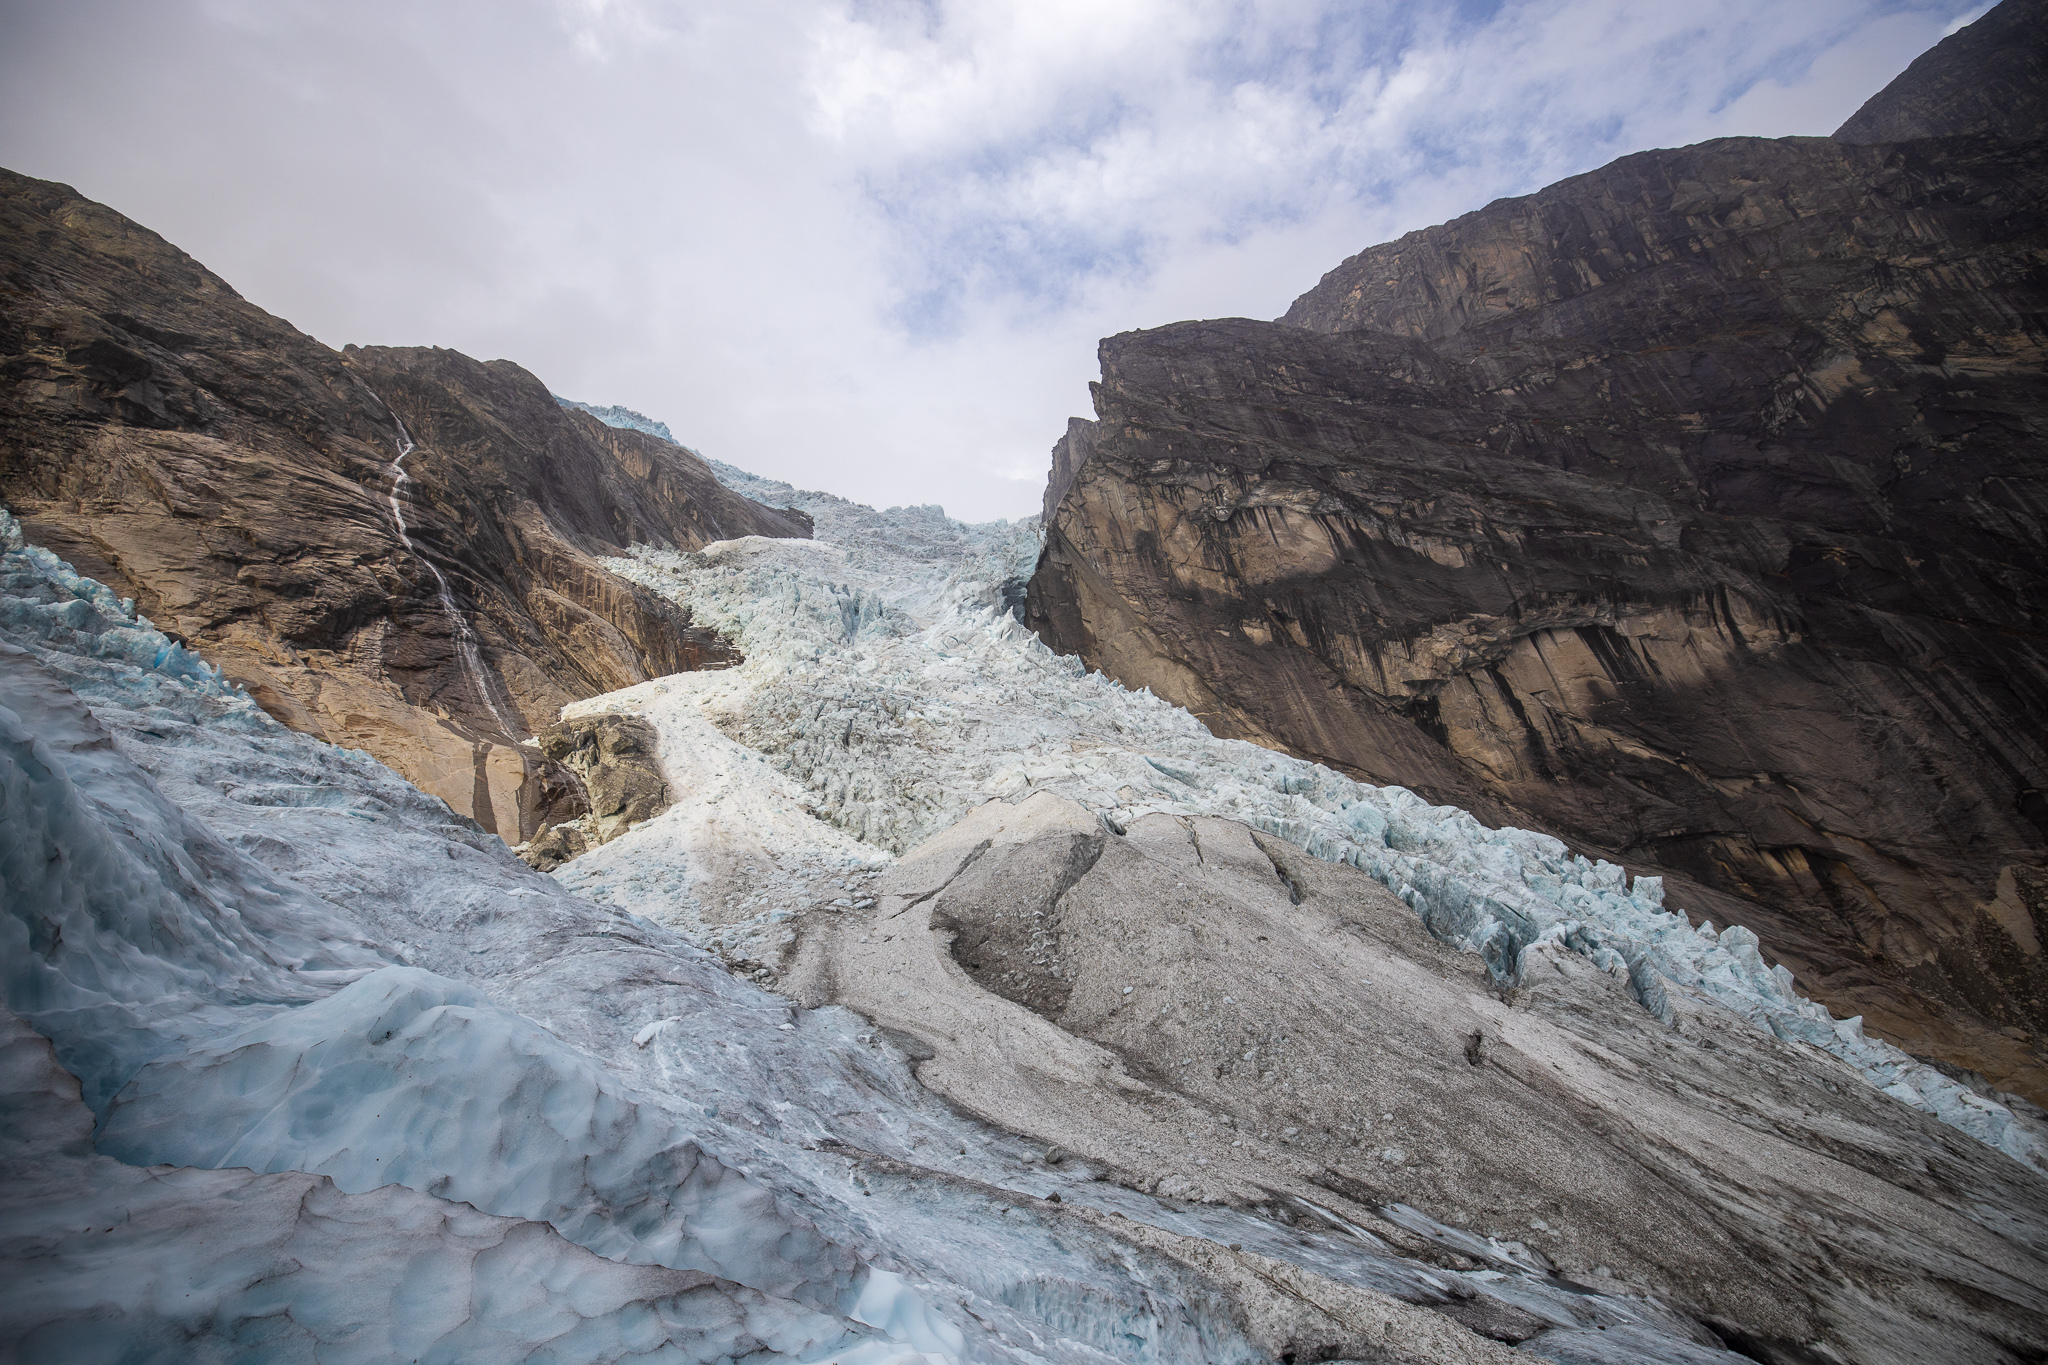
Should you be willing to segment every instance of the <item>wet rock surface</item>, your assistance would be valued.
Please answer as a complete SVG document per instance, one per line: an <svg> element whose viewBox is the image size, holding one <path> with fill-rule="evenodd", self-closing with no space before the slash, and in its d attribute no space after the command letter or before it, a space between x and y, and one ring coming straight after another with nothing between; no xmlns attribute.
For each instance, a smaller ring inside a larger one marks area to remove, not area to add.
<svg viewBox="0 0 2048 1365"><path fill-rule="evenodd" d="M1625 981L1552 944L1525 951L1514 989L1501 990L1478 960L1433 940L1409 909L1369 877L1223 819L1147 816L1119 836L1074 802L1044 794L1014 805L994 801L908 855L879 879L873 909L806 914L783 986L809 1004L844 1003L920 1045L919 1080L972 1111L1157 1195L1241 1205L1308 1226L1349 1226L1373 1244L1458 1271L1492 1269L1504 1277L1477 1301L1403 1291L1485 1335L1565 1358L1624 1359L1545 1334L1618 1331L1695 1332L1703 1348L1734 1341L1759 1360L2011 1360L2048 1347L2048 1188L2039 1175L1871 1089L1822 1052L1779 1040L1678 987L1670 1027L1643 1010ZM1653 1324L1571 1323L1515 1287L1521 1280L1643 1295L1678 1312ZM1354 1322L1342 1314L1271 1328L1305 1359L1366 1349ZM1210 1274L1256 1278L1256 1270L1209 1244Z"/></svg>
<svg viewBox="0 0 2048 1365"><path fill-rule="evenodd" d="M678 670L731 662L733 651L670 604L604 570L597 559L639 543L686 549L736 535L807 536L807 518L762 507L720 487L706 465L678 446L559 407L542 383L516 365L427 348L329 348L256 307L163 238L62 185L0 171L0 498L42 543L117 590L298 730L369 752L512 843L575 810L575 784L520 741L570 701Z"/></svg>
<svg viewBox="0 0 2048 1365"><path fill-rule="evenodd" d="M539 871L549 871L666 810L670 803L669 788L658 761L658 734L652 725L635 717L607 714L568 719L546 729L535 738L542 754L571 773L580 782L586 811L575 819L547 827L518 852L524 861Z"/></svg>
<svg viewBox="0 0 2048 1365"><path fill-rule="evenodd" d="M1835 138L1729 139L1640 155L1359 254L1296 302L1281 322L1191 322L1104 341L1095 422L1074 422L1053 455L1047 542L1026 611L1046 643L1188 707L1212 727L1464 807L1491 823L1539 827L1666 883L1692 916L1753 926L1812 996L1911 1050L2039 1101L2048 1098L2048 969L2038 895L2048 831L2048 591L2044 427L2048 427L2048 170L2037 118L2043 5L2009 2L1914 65ZM1974 64L2031 93L1995 128L1956 71Z"/></svg>

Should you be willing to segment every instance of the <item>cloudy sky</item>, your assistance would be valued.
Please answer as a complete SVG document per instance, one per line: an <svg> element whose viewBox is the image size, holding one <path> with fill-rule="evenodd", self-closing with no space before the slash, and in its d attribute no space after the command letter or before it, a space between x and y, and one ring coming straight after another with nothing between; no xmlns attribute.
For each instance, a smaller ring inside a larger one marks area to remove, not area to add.
<svg viewBox="0 0 2048 1365"><path fill-rule="evenodd" d="M938 502L969 520L1030 513L1067 415L1086 415L1098 337L1196 316L1273 316L1340 259L1366 246L1639 150L1725 135L1826 134L1928 45L1987 7L1978 0L952 0L364 0L0 0L0 165L72 185L164 234L260 304L329 343L437 344L522 363L564 396L631 406L667 421L685 443L749 469L880 504Z"/></svg>

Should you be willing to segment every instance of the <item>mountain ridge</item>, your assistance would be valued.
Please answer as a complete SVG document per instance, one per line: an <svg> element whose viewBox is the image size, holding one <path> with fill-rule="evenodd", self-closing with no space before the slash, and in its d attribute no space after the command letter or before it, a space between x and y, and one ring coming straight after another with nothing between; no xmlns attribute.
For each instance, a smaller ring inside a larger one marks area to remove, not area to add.
<svg viewBox="0 0 2048 1365"><path fill-rule="evenodd" d="M1941 74L2025 40L2000 69L2038 73L2039 0L2010 0L1924 57L1865 106L1870 116L1961 101L1964 132L1884 146L1821 138L1731 139L1644 153L1356 254L1295 301L1280 322L1196 321L1106 339L1094 423L1075 421L1055 449L1046 502L1048 548L1031 586L1032 621L1049 644L1183 703L1217 727L1472 810L1491 823L1534 824L1669 884L1693 915L1754 924L1812 994L1922 1055L2047 1099L2048 967L2028 945L2048 921L2048 754L2037 742L2048 707L2040 449L2048 324L2043 268L2048 185L2028 103L2019 105L2020 141L1978 129L1975 93Z"/></svg>

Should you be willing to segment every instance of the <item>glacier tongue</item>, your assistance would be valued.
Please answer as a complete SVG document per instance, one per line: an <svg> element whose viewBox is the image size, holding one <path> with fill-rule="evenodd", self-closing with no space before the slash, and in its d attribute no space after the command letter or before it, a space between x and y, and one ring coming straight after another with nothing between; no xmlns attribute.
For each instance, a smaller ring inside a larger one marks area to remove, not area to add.
<svg viewBox="0 0 2048 1365"><path fill-rule="evenodd" d="M11 519L0 520L0 672L11 722L0 763L8 1006L54 1045L0 1096L9 1159L0 1203L0 1333L29 1359L653 1359L841 1362L1262 1360L1227 1299L1181 1263L1065 1215L1036 1197L1064 1186L1166 1220L1174 1211L1070 1169L1049 1179L1035 1147L959 1113L917 1084L903 1056L847 1010L797 1011L646 920L570 897L483 832L366 757L289 732L100 587L21 543ZM87 1145L96 1115L127 1165ZM1399 1280L1425 1301L1446 1296L1405 1271ZM1230 1231L1250 1240L1259 1221L1225 1214Z"/></svg>
<svg viewBox="0 0 2048 1365"><path fill-rule="evenodd" d="M1119 831L1151 813L1225 816L1371 874L1406 902L1436 935L1480 953L1502 982L1517 980L1528 949L1554 943L1625 977L1647 1010L1668 1018L1664 982L1692 989L1784 1040L1811 1045L1848 1062L1874 1086L2037 1169L2048 1172L2048 1126L2019 1102L1984 1097L1799 995L1788 970L1765 965L1751 930L1695 925L1663 904L1663 882L1572 854L1559 839L1533 831L1488 828L1464 811L1429 804L1404 788L1362 785L1320 765L1212 734L1190 713L1050 653L1009 609L1041 546L1035 522L962 526L932 507L878 511L713 465L736 492L812 514L817 541L734 540L689 555L647 550L609 566L689 607L697 620L739 640L747 660L731 671L675 676L567 707L566 715L612 710L643 715L660 729L680 808L555 874L581 893L675 925L740 961L772 963L789 938L775 927L794 909L827 900L832 876L912 846L986 800L1049 791L1078 801Z"/></svg>
<svg viewBox="0 0 2048 1365"><path fill-rule="evenodd" d="M759 647L744 669L666 679L592 704L645 710L662 730L664 759L697 782L687 801L550 879L368 758L287 731L108 592L28 546L0 512L0 682L7 1005L0 1040L8 1177L0 1192L0 1330L27 1358L530 1359L1254 1362L1296 1351L1455 1361L1561 1358L1733 1362L1698 1326L1649 1297L1559 1282L1521 1252L1415 1214L1410 1255L1332 1214L1163 1200L962 1113L917 1083L900 1042L843 1008L803 1009L735 977L652 914L735 955L773 960L789 914L834 901L865 908L893 854L990 796L1054 786L1115 822L1213 807L1258 828L1291 821L1393 859L1434 928L1461 884L1600 908L1648 893L1515 832L1506 851L1404 793L1333 787L1327 772L1207 736L1190 717L1049 657L999 608L1036 546L1028 527L960 528L928 508L887 515L813 499L840 547L750 540L632 566ZM1526 951L1617 954L1603 923L1551 915ZM1754 944L1722 934L1714 947L1745 973Z"/></svg>

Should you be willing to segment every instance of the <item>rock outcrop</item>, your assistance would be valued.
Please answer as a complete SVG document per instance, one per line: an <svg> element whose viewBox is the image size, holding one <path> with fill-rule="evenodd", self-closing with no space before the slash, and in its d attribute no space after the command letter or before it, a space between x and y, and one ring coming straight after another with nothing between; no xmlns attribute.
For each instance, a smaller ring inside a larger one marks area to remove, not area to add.
<svg viewBox="0 0 2048 1365"><path fill-rule="evenodd" d="M845 1003L908 1040L922 1082L974 1112L1162 1196L1268 1207L1308 1224L1352 1227L1368 1247L1436 1258L1441 1265L1652 1295L1757 1360L2004 1361L2041 1353L2048 1310L2048 1188L2037 1174L1896 1103L1817 1050L1785 1042L1677 986L1668 1027L1637 1004L1626 979L1552 943L1526 950L1517 989L1501 991L1478 958L1435 941L1408 907L1370 877L1224 819L1149 815L1118 836L1079 803L1042 793L1015 805L993 801L910 853L878 880L873 907L802 915L784 986L809 1004ZM1485 1334L1563 1359L1634 1359L1624 1333L1577 1356L1570 1329L1506 1279L1498 1300L1437 1301L1432 1306ZM1375 1343L1334 1315L1288 1345L1302 1359L1371 1358Z"/></svg>
<svg viewBox="0 0 2048 1365"><path fill-rule="evenodd" d="M1534 826L1669 882L1673 901L1700 916L1752 925L1812 996L1919 1054L2038 1100L2048 1099L2048 908L2041 895L2048 828L2048 465L2048 146L2041 141L2043 3L2012 0L1927 54L1833 138L1729 139L1641 155L1360 253L1330 273L1277 323L1223 319L1122 335L1103 342L1095 422L1075 422L1053 455L1047 541L1027 610L1048 644L1190 707L1221 734L1253 739L1510 824Z"/></svg>
<svg viewBox="0 0 2048 1365"><path fill-rule="evenodd" d="M542 731L535 739L543 755L573 774L582 787L584 811L577 817L545 827L519 852L523 860L538 870L549 871L660 813L670 805L669 787L659 764L657 730L639 717L606 714L570 718Z"/></svg>
<svg viewBox="0 0 2048 1365"><path fill-rule="evenodd" d="M701 460L672 444L560 407L539 381L516 365L438 349L328 348L253 305L164 239L64 186L0 171L0 495L31 537L117 589L296 729L372 754L512 843L579 809L576 783L523 740L567 702L666 673L730 662L731 649L666 601L606 571L598 560L640 542L684 550L736 535L808 536L808 518L762 507L724 489Z"/></svg>

